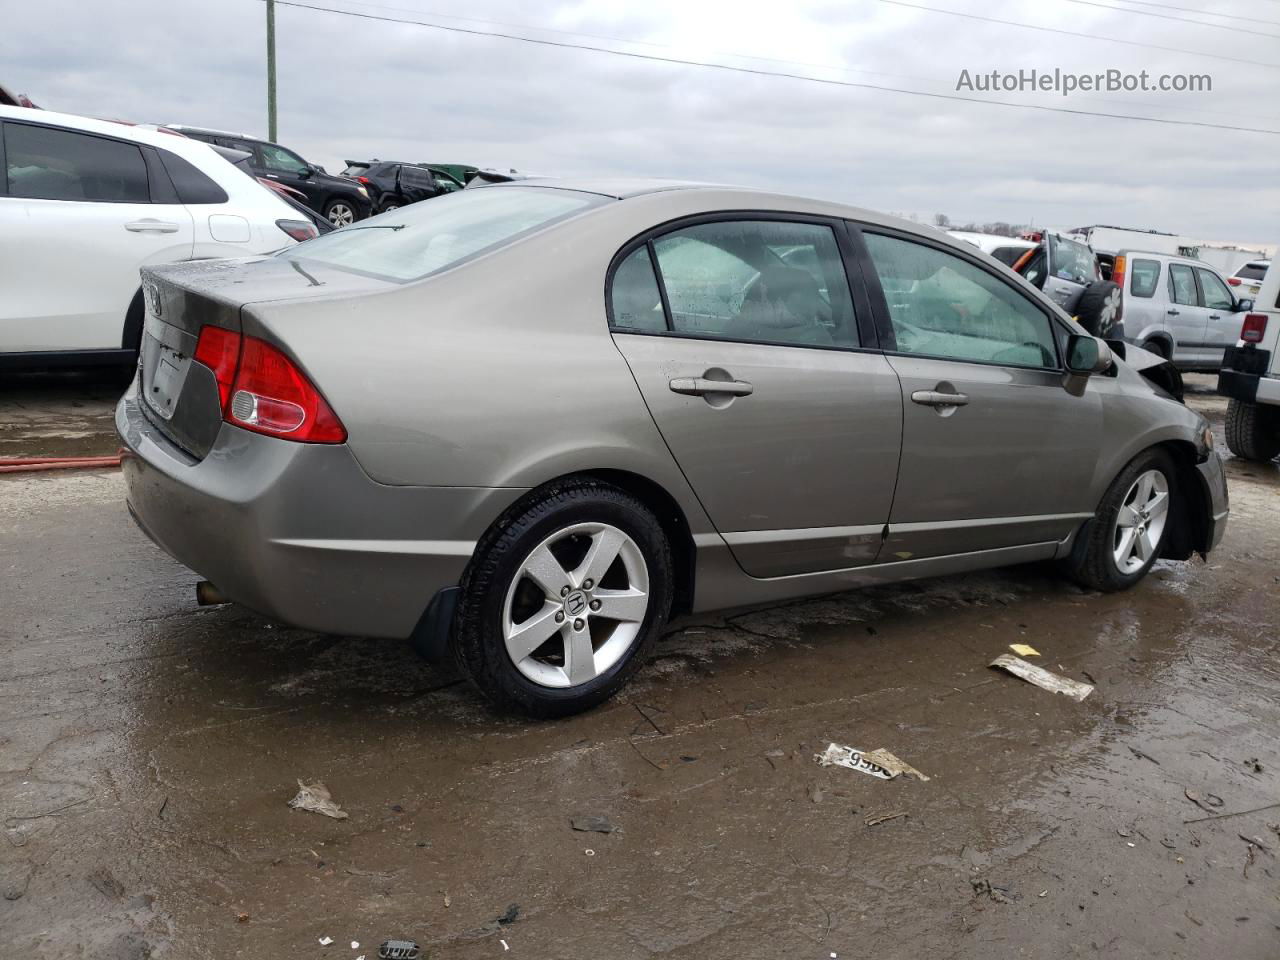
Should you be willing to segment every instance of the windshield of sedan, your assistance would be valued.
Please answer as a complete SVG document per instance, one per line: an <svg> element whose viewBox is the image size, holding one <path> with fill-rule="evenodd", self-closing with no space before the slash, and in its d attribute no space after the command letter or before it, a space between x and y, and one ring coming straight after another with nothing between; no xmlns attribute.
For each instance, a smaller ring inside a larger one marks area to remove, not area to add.
<svg viewBox="0 0 1280 960"><path fill-rule="evenodd" d="M494 187L453 193L417 203L287 249L278 254L286 259L315 261L381 278L402 281L417 280L512 242L529 233L606 201L605 197L566 190L536 187Z"/></svg>

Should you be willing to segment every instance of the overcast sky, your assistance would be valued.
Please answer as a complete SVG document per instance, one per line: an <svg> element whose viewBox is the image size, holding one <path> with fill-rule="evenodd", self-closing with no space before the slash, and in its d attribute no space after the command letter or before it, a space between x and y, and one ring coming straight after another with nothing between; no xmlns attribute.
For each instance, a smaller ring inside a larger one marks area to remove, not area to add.
<svg viewBox="0 0 1280 960"><path fill-rule="evenodd" d="M512 167L550 175L621 174L735 182L836 199L927 220L940 211L956 222L1006 220L1064 227L1100 223L1166 230L1199 239L1273 244L1280 239L1280 136L1015 109L640 60L280 6L277 11L280 141L335 173L348 160L374 157ZM1280 0L1038 0L910 0L914 4L1260 63L1273 67L1030 30L914 9L884 0L819 0L763 3L686 0L593 0L535 5L508 0L298 0L320 6L664 56L952 94L960 72L1047 70L1210 74L1212 93L975 94L1023 103L1280 130ZM262 0L44 0L0 29L0 81L52 110L135 120L203 125L265 136L265 8ZM1169 6L1214 11L1237 19L1178 12ZM1195 18L1227 29L1162 18Z"/></svg>

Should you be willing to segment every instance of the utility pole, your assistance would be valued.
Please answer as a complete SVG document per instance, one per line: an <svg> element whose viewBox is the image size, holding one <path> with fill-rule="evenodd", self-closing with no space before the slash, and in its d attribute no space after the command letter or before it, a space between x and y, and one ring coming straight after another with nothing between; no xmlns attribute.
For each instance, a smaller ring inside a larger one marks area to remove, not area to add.
<svg viewBox="0 0 1280 960"><path fill-rule="evenodd" d="M268 140L275 142L277 138L277 104L275 50L275 0L266 0L267 77Z"/></svg>

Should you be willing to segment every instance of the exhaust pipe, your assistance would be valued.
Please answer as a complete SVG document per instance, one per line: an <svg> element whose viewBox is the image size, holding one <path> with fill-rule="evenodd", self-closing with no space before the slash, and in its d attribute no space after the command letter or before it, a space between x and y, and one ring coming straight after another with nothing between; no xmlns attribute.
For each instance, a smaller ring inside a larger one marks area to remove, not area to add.
<svg viewBox="0 0 1280 960"><path fill-rule="evenodd" d="M199 581L196 586L196 598L199 606L223 605L231 601L212 583L208 581Z"/></svg>

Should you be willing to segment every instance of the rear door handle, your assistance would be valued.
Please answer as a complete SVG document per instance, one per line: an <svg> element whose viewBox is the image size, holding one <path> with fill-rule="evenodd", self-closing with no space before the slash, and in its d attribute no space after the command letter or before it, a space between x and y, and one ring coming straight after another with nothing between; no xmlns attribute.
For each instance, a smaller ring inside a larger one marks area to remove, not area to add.
<svg viewBox="0 0 1280 960"><path fill-rule="evenodd" d="M179 229L179 225L173 222L163 221L148 218L136 221L128 222L124 224L125 229L132 232L176 233Z"/></svg>
<svg viewBox="0 0 1280 960"><path fill-rule="evenodd" d="M715 393L736 396L748 396L752 394L754 389L751 383L743 381L724 381L701 378L677 378L669 380L669 387L671 391L682 395L701 396Z"/></svg>
<svg viewBox="0 0 1280 960"><path fill-rule="evenodd" d="M1210 314L1209 317L1210 320L1216 320L1221 319L1221 316L1218 314Z"/></svg>
<svg viewBox="0 0 1280 960"><path fill-rule="evenodd" d="M1176 309L1169 309L1166 313L1171 316L1177 316L1181 312Z"/></svg>
<svg viewBox="0 0 1280 960"><path fill-rule="evenodd" d="M967 405L969 401L968 395L957 393L951 393L927 390L921 390L911 393L911 400L915 403L928 406L941 407L951 406L955 407Z"/></svg>

